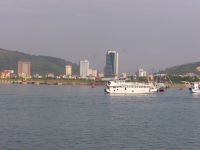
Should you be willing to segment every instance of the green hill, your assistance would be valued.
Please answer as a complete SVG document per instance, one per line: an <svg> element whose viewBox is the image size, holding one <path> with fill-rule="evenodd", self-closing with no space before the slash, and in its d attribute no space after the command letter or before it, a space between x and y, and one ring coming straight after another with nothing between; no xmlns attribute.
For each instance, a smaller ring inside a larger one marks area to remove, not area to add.
<svg viewBox="0 0 200 150"><path fill-rule="evenodd" d="M65 68L66 64L71 64L73 68L73 74L78 74L78 65L69 61L66 61L63 59L47 56L41 56L31 55L24 53L16 51L11 51L3 49L0 49L0 70L8 69L13 70L14 70L16 74L17 70L17 62L20 61L27 61L31 62L31 74L35 74L38 73L42 75L44 75L47 73L55 73L56 75L65 73Z"/></svg>
<svg viewBox="0 0 200 150"><path fill-rule="evenodd" d="M170 74L179 74L192 73L200 75L200 62L193 62L195 63L190 63L177 66L176 66L169 68L165 69L165 71L163 72Z"/></svg>

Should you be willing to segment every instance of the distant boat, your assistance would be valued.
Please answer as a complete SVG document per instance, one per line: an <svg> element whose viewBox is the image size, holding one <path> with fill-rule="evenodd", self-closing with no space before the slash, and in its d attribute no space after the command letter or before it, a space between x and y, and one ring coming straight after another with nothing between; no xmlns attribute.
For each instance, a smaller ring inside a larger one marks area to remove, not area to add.
<svg viewBox="0 0 200 150"><path fill-rule="evenodd" d="M163 83L155 83L155 85L159 92L164 92L166 88L166 85Z"/></svg>
<svg viewBox="0 0 200 150"><path fill-rule="evenodd" d="M159 92L164 92L164 88L162 86L160 89L159 87Z"/></svg>
<svg viewBox="0 0 200 150"><path fill-rule="evenodd" d="M200 93L200 87L199 83L194 83L189 89L191 93Z"/></svg>
<svg viewBox="0 0 200 150"><path fill-rule="evenodd" d="M110 94L141 94L152 93L157 92L157 88L151 83L147 83L131 82L126 82L123 80L117 80L113 81L109 81L107 84L105 89L104 90L105 93Z"/></svg>

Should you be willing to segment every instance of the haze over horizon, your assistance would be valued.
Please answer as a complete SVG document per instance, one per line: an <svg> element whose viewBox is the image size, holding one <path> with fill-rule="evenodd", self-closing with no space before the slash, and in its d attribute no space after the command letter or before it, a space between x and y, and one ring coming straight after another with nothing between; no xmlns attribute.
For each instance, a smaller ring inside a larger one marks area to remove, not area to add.
<svg viewBox="0 0 200 150"><path fill-rule="evenodd" d="M200 61L200 18L200 0L123 0L125 1L117 0L75 0L19 0L0 0L0 17L1 21L0 26L0 47L6 49L19 51L32 54L54 56L77 63L79 60L88 59L92 67L102 70L105 64L105 54L107 50L112 49L119 52L120 72L134 72L138 66L148 70L155 69L157 70L176 65L192 62Z"/></svg>

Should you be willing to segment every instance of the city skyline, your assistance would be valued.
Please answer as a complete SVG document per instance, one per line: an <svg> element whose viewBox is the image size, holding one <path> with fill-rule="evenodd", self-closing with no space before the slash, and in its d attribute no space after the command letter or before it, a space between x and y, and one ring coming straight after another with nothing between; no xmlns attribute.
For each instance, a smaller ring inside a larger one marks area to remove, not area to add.
<svg viewBox="0 0 200 150"><path fill-rule="evenodd" d="M193 0L189 1L185 0L176 0L172 1L166 0L161 1L157 0L148 1L144 0L136 1L124 1L114 0L106 1L104 0L100 1L96 0L92 1L87 0L83 1L65 1L57 0L59 1L48 0L44 1L34 0L24 1L26 0L12 1L2 0L0 6L0 16L1 18L0 31L3 36L0 37L0 47L10 50L17 50L23 52L32 54L53 56L65 59L76 63L83 58L87 58L96 69L103 71L103 63L105 59L103 54L109 49L115 49L120 54L120 63L119 70L125 72L131 72L135 71L138 65L148 70L154 69L158 70L176 65L199 61L200 56L199 51L200 47L199 40L200 31L199 28L200 22L198 18L200 17L200 1Z"/></svg>

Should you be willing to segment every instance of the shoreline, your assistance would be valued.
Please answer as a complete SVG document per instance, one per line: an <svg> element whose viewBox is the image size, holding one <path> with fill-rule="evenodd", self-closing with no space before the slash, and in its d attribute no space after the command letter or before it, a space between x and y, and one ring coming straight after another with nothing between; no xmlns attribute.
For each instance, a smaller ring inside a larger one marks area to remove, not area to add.
<svg viewBox="0 0 200 150"><path fill-rule="evenodd" d="M66 79L34 79L28 80L12 79L0 79L0 84L25 84L42 85L79 85L96 86L103 86L107 83L103 81L86 80L80 79L77 80L69 79L64 80Z"/></svg>
<svg viewBox="0 0 200 150"><path fill-rule="evenodd" d="M92 80L76 79L34 79L28 80L12 79L0 79L0 84L27 84L44 85L77 85L94 86L105 86L106 82L107 81L103 81L97 80L98 81ZM176 83L172 84L166 84L165 83L166 87L173 88L180 88L178 89L184 88L188 88L191 86L188 84L179 83Z"/></svg>

